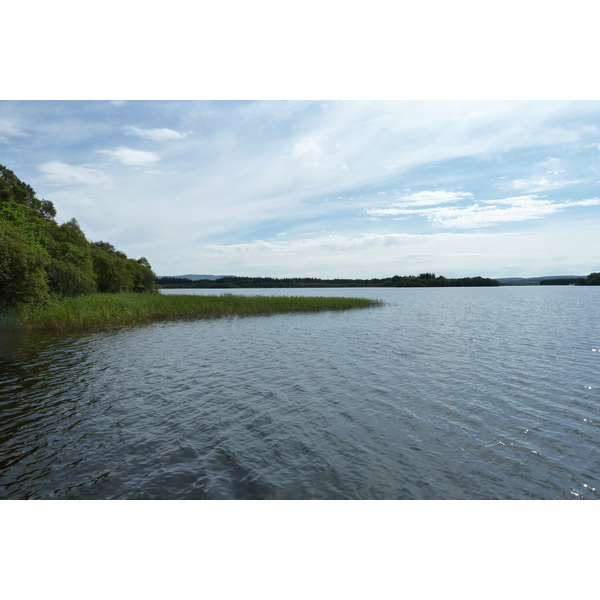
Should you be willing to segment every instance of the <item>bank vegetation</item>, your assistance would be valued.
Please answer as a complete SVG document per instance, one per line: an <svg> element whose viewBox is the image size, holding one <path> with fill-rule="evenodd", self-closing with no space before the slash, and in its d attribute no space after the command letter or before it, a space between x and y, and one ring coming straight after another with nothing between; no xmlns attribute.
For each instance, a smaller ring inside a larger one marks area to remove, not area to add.
<svg viewBox="0 0 600 600"><path fill-rule="evenodd" d="M382 306L382 301L363 298L273 296L245 296L228 294L218 295L144 295L132 293L112 294L96 294L58 299L46 304L26 305L4 311L0 316L0 329L72 330L79 329L98 329L118 327L161 321L189 319L206 319L257 316L291 313L307 313L323 311L335 311Z"/></svg>

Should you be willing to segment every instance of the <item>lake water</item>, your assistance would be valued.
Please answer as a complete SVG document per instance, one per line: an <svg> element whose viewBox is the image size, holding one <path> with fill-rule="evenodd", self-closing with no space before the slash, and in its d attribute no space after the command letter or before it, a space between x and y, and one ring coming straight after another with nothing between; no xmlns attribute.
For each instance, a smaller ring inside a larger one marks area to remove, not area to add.
<svg viewBox="0 0 600 600"><path fill-rule="evenodd" d="M341 312L164 323L90 333L0 333L0 498L159 499L591 499L600 498L600 287L492 287L488 288L235 290L240 294L325 295L358 296L384 299L385 307ZM194 293L222 293L214 290L190 290Z"/></svg>

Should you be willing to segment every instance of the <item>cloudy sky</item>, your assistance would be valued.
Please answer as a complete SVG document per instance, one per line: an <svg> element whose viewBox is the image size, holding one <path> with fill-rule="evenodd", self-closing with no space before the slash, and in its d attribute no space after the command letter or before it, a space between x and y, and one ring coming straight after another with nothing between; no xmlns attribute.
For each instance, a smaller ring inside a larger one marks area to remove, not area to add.
<svg viewBox="0 0 600 600"><path fill-rule="evenodd" d="M448 276L520 276L570 274L582 275L600 269L600 102L590 101L99 101L0 101L0 161L57 207L59 222L76 217L89 239L108 241L134 258L146 256L158 274L212 273L257 276L381 277L430 271Z"/></svg>

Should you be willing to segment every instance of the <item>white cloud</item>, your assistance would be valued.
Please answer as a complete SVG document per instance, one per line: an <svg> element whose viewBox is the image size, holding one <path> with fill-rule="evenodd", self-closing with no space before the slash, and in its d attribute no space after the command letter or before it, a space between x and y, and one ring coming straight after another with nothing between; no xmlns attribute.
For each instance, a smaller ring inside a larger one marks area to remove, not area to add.
<svg viewBox="0 0 600 600"><path fill-rule="evenodd" d="M47 199L53 202L57 210L68 209L70 210L82 208L86 208L94 206L97 203L92 199L76 192L66 191L61 191L59 192L53 192L46 195Z"/></svg>
<svg viewBox="0 0 600 600"><path fill-rule="evenodd" d="M178 132L174 130L165 128L151 129L143 129L133 126L124 126L125 135L138 137L157 141L176 140L185 138L188 134Z"/></svg>
<svg viewBox="0 0 600 600"><path fill-rule="evenodd" d="M392 207L380 209L368 209L365 213L377 217L422 216L427 218L433 225L448 228L470 228L483 227L502 223L523 221L540 218L576 206L591 206L600 204L600 199L596 198L573 202L569 201L560 203L547 200L539 200L534 194L518 197L512 197L499 200L483 201L487 206L481 206L477 203L464 207L405 208Z"/></svg>
<svg viewBox="0 0 600 600"><path fill-rule="evenodd" d="M11 137L25 137L27 134L21 130L11 121L5 120L0 120L0 142L7 143Z"/></svg>
<svg viewBox="0 0 600 600"><path fill-rule="evenodd" d="M527 195L494 200L483 201L484 204L502 204L506 205L526 207L538 205L537 206L544 204L545 206L553 203L549 200L538 200L536 195L532 194Z"/></svg>
<svg viewBox="0 0 600 600"><path fill-rule="evenodd" d="M533 165L531 176L522 178L515 179L509 184L512 189L536 192L561 188L570 185L576 185L582 182L567 175L566 168L577 168L577 163L568 162L568 159L548 156L545 159Z"/></svg>
<svg viewBox="0 0 600 600"><path fill-rule="evenodd" d="M542 203L520 206L512 206L508 208L500 208L496 206L482 207L477 204L463 208L449 208L435 209L435 212L426 215L432 224L448 228L472 228L510 222L516 222L539 218L556 212L561 209L554 205Z"/></svg>
<svg viewBox="0 0 600 600"><path fill-rule="evenodd" d="M194 265L210 264L219 272L228 272L239 275L304 276L364 278L414 274L427 271L451 277L474 276L499 277L513 275L522 276L556 274L557 265L568 255L573 274L586 274L590 269L589 246L596 243L597 231L593 225L580 225L581 235L575 240L567 230L512 233L441 233L425 235L400 234L326 235L285 240L261 240L240 244L203 246L197 254L182 257L180 253L174 260L174 264L187 263L194 273Z"/></svg>
<svg viewBox="0 0 600 600"><path fill-rule="evenodd" d="M367 234L356 236L333 234L302 239L278 240L258 240L250 243L226 245L210 245L202 248L197 260L211 264L239 275L258 275L268 273L272 275L332 277L381 277L414 274L426 271L434 271L447 276L494 275L493 266L499 262L498 255L508 256L509 263L515 262L511 249L518 240L518 234L441 233L430 235L390 234ZM481 271L481 264L486 264L486 271Z"/></svg>
<svg viewBox="0 0 600 600"><path fill-rule="evenodd" d="M322 145L322 137L318 135L312 135L304 138L294 144L292 151L292 155L296 158L307 155L312 156L318 156L323 152Z"/></svg>
<svg viewBox="0 0 600 600"><path fill-rule="evenodd" d="M514 189L525 190L534 192L560 188L569 185L574 185L580 183L578 180L560 179L554 178L563 172L559 171L555 171L553 172L548 172L548 175L535 176L525 179L512 180L512 186Z"/></svg>
<svg viewBox="0 0 600 600"><path fill-rule="evenodd" d="M75 166L57 161L51 161L41 165L39 169L45 176L47 180L53 183L68 184L97 184L110 183L111 177L99 170L91 168L85 165L79 166Z"/></svg>
<svg viewBox="0 0 600 600"><path fill-rule="evenodd" d="M565 203L565 206L593 206L600 205L600 198L596 197L592 199L583 199L585 200L571 202L571 201Z"/></svg>
<svg viewBox="0 0 600 600"><path fill-rule="evenodd" d="M159 161L160 161L160 156L153 152L137 150L122 146L114 150L98 150L97 152L107 155L119 161L124 165L141 166Z"/></svg>
<svg viewBox="0 0 600 600"><path fill-rule="evenodd" d="M473 194L466 192L449 192L442 190L437 190L435 191L424 191L415 193L402 197L399 202L396 203L392 206L427 206L450 203L465 199L472 198Z"/></svg>
<svg viewBox="0 0 600 600"><path fill-rule="evenodd" d="M355 237L338 234L330 234L302 239L291 239L257 240L247 243L223 245L215 244L204 246L203 252L220 256L227 259L241 258L250 265L253 261L270 261L275 265L287 265L291 261L295 263L306 263L307 267L312 263L330 260L332 255L344 256L352 259L350 263L363 254L372 256L374 252L382 260L381 251L392 252L393 247L403 251L410 247L411 254L418 247L433 241L449 241L461 239L475 239L482 238L483 234L460 234L446 233L429 235L393 234L366 234Z"/></svg>

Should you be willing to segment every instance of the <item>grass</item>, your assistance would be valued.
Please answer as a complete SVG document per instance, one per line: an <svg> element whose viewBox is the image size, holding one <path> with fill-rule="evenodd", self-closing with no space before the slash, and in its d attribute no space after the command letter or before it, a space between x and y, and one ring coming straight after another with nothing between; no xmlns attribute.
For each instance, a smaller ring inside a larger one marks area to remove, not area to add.
<svg viewBox="0 0 600 600"><path fill-rule="evenodd" d="M226 317L315 312L382 306L383 301L361 298L273 296L209 295L131 294L95 294L58 300L47 306L26 306L0 315L0 329L53 329L57 330L94 329L122 326L168 320L193 319L206 319Z"/></svg>

